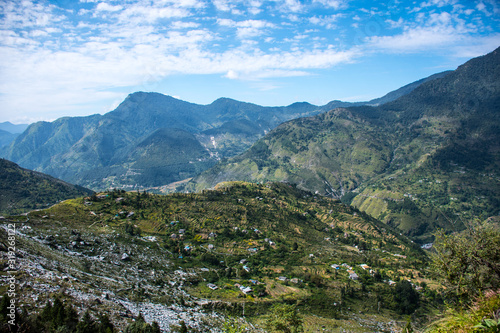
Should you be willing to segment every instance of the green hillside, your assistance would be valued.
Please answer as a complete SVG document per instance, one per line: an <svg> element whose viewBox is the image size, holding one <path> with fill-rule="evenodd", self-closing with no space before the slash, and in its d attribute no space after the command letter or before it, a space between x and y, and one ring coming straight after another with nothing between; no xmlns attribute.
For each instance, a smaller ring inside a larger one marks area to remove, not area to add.
<svg viewBox="0 0 500 333"><path fill-rule="evenodd" d="M325 325L330 332L341 332L345 328L355 332L398 329L405 322L407 314L414 313L415 322L424 323L430 310L439 305L440 286L428 275L428 256L415 244L391 228L336 200L316 196L285 183L256 184L236 182L220 184L216 190L195 194L173 194L165 196L144 193L117 191L100 193L84 198L69 200L45 210L30 213L27 219L23 217L11 218L17 229L24 231L16 237L17 245L25 251L18 270L31 273L18 275L17 281L25 286L17 303L30 313L55 296L83 311L89 310L92 315L107 313L117 327L122 329L141 311L147 321L157 320L163 330L172 330L182 320L196 332L218 331L228 317L243 318L257 329L265 326L268 312L274 304L296 304L306 331L315 331ZM401 305L409 300L401 298L400 291L408 283L408 297L416 297L409 308ZM40 296L34 300L31 295L36 292Z"/></svg>
<svg viewBox="0 0 500 333"><path fill-rule="evenodd" d="M85 195L89 195L93 192L81 187L72 185L44 174L21 168L14 163L0 158L0 214L16 214L26 212L34 209L45 208L60 201Z"/></svg>
<svg viewBox="0 0 500 333"><path fill-rule="evenodd" d="M429 233L439 227L454 231L462 229L462 220L478 217L482 218L498 214L500 205L500 145L500 52L496 50L490 54L470 61L442 77L423 83L411 92L394 101L377 107L363 106L337 109L312 117L293 120L281 125L256 143L247 152L218 164L194 179L185 189L190 190L209 188L222 181L239 180L258 182L286 180L312 192L336 198L340 198L379 219L424 242L430 241Z"/></svg>

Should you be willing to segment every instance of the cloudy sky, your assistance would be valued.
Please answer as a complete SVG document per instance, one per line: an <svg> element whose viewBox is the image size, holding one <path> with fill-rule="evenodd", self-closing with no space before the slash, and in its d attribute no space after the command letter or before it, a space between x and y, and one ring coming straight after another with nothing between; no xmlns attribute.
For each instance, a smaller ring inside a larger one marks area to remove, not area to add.
<svg viewBox="0 0 500 333"><path fill-rule="evenodd" d="M436 0L420 1L390 0L383 4L379 1L330 0L53 0L1 0L0 5L0 122L26 123L41 120L52 120L64 116L79 116L107 112L113 109L130 93L137 91L155 91L198 104L208 104L221 96L262 105L287 105L301 100L321 106L332 100L359 101L379 97L406 84L440 71L452 69L471 58L488 53L500 45L500 3L495 0Z"/></svg>

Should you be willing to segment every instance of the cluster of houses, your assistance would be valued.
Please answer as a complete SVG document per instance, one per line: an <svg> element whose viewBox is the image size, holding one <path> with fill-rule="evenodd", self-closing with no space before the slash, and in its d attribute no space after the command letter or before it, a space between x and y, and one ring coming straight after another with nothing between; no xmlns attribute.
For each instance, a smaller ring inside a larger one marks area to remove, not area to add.
<svg viewBox="0 0 500 333"><path fill-rule="evenodd" d="M345 263L344 263L340 265L336 264L332 264L331 267L334 269L338 270L342 267L346 269L347 273L349 274L349 278L352 280L357 280L360 278L359 277L355 271L354 272L353 267ZM367 264L361 264L360 266L363 270L368 271L369 271L370 275L376 274L375 273L375 271L370 268Z"/></svg>
<svg viewBox="0 0 500 333"><path fill-rule="evenodd" d="M236 287L245 294L247 295L253 292L253 291L251 287L249 287L236 283L235 286Z"/></svg>
<svg viewBox="0 0 500 333"><path fill-rule="evenodd" d="M291 282L295 284L298 284L303 282L303 280L296 278L288 279L288 278L284 276L281 276L277 278L279 281L286 282L290 281Z"/></svg>
<svg viewBox="0 0 500 333"><path fill-rule="evenodd" d="M253 290L251 287L242 285L238 283L237 282L234 286L236 287L242 292L246 295L250 294L254 291ZM218 288L219 287L212 283L208 283L210 284L207 284L207 287L212 290L217 290ZM255 280L249 280L250 282L254 284L258 284L259 282Z"/></svg>

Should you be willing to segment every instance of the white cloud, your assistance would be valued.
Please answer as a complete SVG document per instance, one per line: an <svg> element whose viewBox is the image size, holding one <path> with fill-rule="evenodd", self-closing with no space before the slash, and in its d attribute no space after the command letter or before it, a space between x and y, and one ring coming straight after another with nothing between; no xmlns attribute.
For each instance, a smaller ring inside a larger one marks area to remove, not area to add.
<svg viewBox="0 0 500 333"><path fill-rule="evenodd" d="M188 22L176 21L171 24L171 28L174 29L186 29L197 28L201 25L200 24L193 22Z"/></svg>
<svg viewBox="0 0 500 333"><path fill-rule="evenodd" d="M274 84L265 84L269 79L309 75L317 69L328 69L342 64L351 63L368 51L401 53L446 52L459 56L475 56L489 51L500 44L499 35L490 33L486 38L478 34L493 28L482 22L485 16L481 10L492 13L494 8L490 1L483 0L484 7L472 7L456 3L453 11L440 11L438 6L455 1L428 0L429 7L421 7L418 12L384 17L376 22L381 28L368 37L360 37L359 48L349 48L345 38L352 23L366 30L365 20L369 15L372 23L374 12L357 8L348 8L349 1L315 0L308 2L297 0L212 0L212 6L207 0L146 0L108 1L79 0L84 8L69 10L40 2L5 0L0 3L0 109L5 110L23 110L36 109L46 111L82 110L88 101L92 106L103 100L119 100L123 94L115 92L121 89L128 92L152 86L174 74L189 75L209 74L234 80L246 80L271 90ZM396 35L381 35L395 32L382 29L385 21L385 28L398 28L401 33ZM336 29L334 34L324 29Z"/></svg>
<svg viewBox="0 0 500 333"><path fill-rule="evenodd" d="M267 21L259 20L234 21L230 19L218 19L217 22L219 25L227 27L233 27L237 29L237 34L238 38L242 39L259 36L265 33L265 28L273 28L276 26L272 23Z"/></svg>
<svg viewBox="0 0 500 333"><path fill-rule="evenodd" d="M370 46L371 47L403 53L428 50L430 48L441 48L454 43L462 37L454 32L452 29L444 29L433 27L417 27L419 28L406 29L402 34L390 36L377 36L369 37L366 39Z"/></svg>
<svg viewBox="0 0 500 333"><path fill-rule="evenodd" d="M475 36L467 33L467 28L463 27L456 28L452 27L435 26L433 27L419 27L406 29L402 34L391 36L377 36L366 38L367 43L366 48L372 50L376 49L394 53L405 53L436 52L462 58L470 58L485 54L491 51L500 45L500 35L498 33L486 36Z"/></svg>
<svg viewBox="0 0 500 333"><path fill-rule="evenodd" d="M336 10L341 9L347 8L347 2L343 0L313 0L313 2L322 4L323 6L332 8Z"/></svg>
<svg viewBox="0 0 500 333"><path fill-rule="evenodd" d="M228 0L213 0L212 2L216 9L220 11L227 12L231 10L232 8L232 6Z"/></svg>
<svg viewBox="0 0 500 333"><path fill-rule="evenodd" d="M191 15L189 11L183 8L171 7L162 7L162 8L142 6L130 6L125 9L119 16L121 22L136 24L145 23L153 23L159 19L172 18L179 18L188 17Z"/></svg>
<svg viewBox="0 0 500 333"><path fill-rule="evenodd" d="M103 11L114 12L119 11L123 9L123 6L119 5L114 6L107 3L100 2L96 7L96 11Z"/></svg>
<svg viewBox="0 0 500 333"><path fill-rule="evenodd" d="M312 24L322 26L326 28L327 29L332 29L336 28L336 24L335 24L338 20L340 18L344 16L343 14L333 14L335 15L325 16L314 16L309 18L309 22Z"/></svg>
<svg viewBox="0 0 500 333"><path fill-rule="evenodd" d="M253 77L270 77L274 75L281 77L288 76L307 75L306 69L326 68L340 64L353 62L355 57L358 55L357 51L338 51L331 49L325 50L300 50L288 52L276 53L265 53L259 50L253 50L253 52L244 52L240 50L233 50L217 56L211 61L214 69L221 68L229 68L226 75L229 77L229 70L231 74L238 73L238 77L246 76Z"/></svg>
<svg viewBox="0 0 500 333"><path fill-rule="evenodd" d="M380 35L367 37L363 40L367 43L367 49L376 49L388 52L401 53L429 52L431 51L452 54L455 47L475 44L473 40L481 41L484 37L478 34L483 21L477 20L466 22L463 17L465 11L464 6L460 6L459 10L454 12L430 10L426 12L422 11L416 13L412 20L407 17L404 19L399 17L398 21L386 20L389 28L402 28L403 32L399 34L380 36ZM432 6L442 7L448 5L452 5L457 9L456 1L449 1L433 0L422 4L422 8Z"/></svg>
<svg viewBox="0 0 500 333"><path fill-rule="evenodd" d="M280 5L281 10L285 12L293 12L295 13L300 12L304 10L304 5L298 0L284 0Z"/></svg>
<svg viewBox="0 0 500 333"><path fill-rule="evenodd" d="M468 38L467 42L460 45L455 45L452 49L454 56L461 58L469 59L475 57L481 56L494 50L500 46L500 33L496 33L489 36L482 37L478 38Z"/></svg>
<svg viewBox="0 0 500 333"><path fill-rule="evenodd" d="M229 70L224 77L231 79L238 79L239 77L238 73L233 70Z"/></svg>
<svg viewBox="0 0 500 333"><path fill-rule="evenodd" d="M403 26L404 22L402 17L401 16L398 20L398 21L391 20L389 19L385 21L390 27L390 28L394 29L395 28L399 28Z"/></svg>
<svg viewBox="0 0 500 333"><path fill-rule="evenodd" d="M429 0L431 1L423 2L421 5L421 7L428 7L432 6L443 7L449 5L455 5L457 2L457 0Z"/></svg>
<svg viewBox="0 0 500 333"><path fill-rule="evenodd" d="M6 2L0 3L0 12L3 16L0 22L0 27L9 28L44 27L64 20L64 16L53 14L53 6L44 6L41 4L37 4L26 1L21 1L19 2Z"/></svg>

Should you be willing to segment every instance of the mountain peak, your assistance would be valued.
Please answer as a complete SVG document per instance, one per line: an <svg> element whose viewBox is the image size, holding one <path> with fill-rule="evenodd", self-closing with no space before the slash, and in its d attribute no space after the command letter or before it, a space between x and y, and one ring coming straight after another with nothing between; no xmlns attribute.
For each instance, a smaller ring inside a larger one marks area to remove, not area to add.
<svg viewBox="0 0 500 333"><path fill-rule="evenodd" d="M142 100L147 98L151 99L152 98L160 98L166 100L168 100L183 101L170 95L166 95L161 93L155 92L150 92L138 91L128 95L126 99L138 100L138 99Z"/></svg>
<svg viewBox="0 0 500 333"><path fill-rule="evenodd" d="M289 108L298 108L310 106L317 107L317 106L307 102L296 102L286 106Z"/></svg>
<svg viewBox="0 0 500 333"><path fill-rule="evenodd" d="M13 134L18 134L23 132L29 125L30 124L14 124L8 121L0 123L0 129Z"/></svg>
<svg viewBox="0 0 500 333"><path fill-rule="evenodd" d="M228 105L247 104L251 104L253 103L248 103L225 97L222 97L217 99L210 104L208 105L213 106Z"/></svg>

